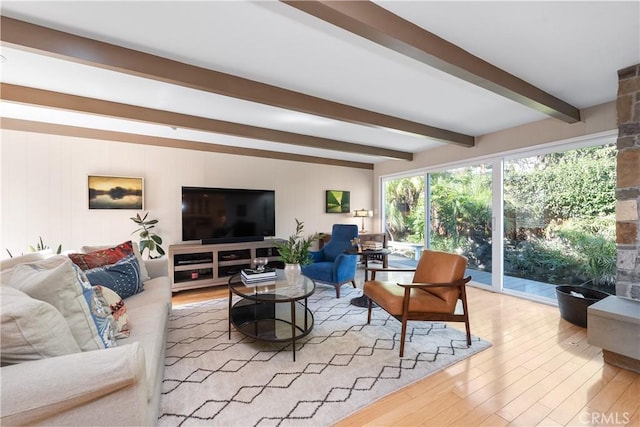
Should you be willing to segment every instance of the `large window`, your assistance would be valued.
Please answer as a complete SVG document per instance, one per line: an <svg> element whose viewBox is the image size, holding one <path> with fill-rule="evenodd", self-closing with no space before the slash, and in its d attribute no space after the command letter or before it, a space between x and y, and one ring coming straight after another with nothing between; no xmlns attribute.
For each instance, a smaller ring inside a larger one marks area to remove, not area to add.
<svg viewBox="0 0 640 427"><path fill-rule="evenodd" d="M616 260L615 233L615 210L616 148L612 144L571 150L510 160L504 163L504 276L528 279L531 283L521 289L512 288L526 292L536 289L536 282L543 284L538 286L565 284L576 285L588 284L597 287L607 287L615 284Z"/></svg>
<svg viewBox="0 0 640 427"><path fill-rule="evenodd" d="M602 145L591 145L587 142L525 154L499 157L479 163L420 173L409 176L382 179L382 209L385 229L389 234L395 253L410 259L417 257L422 246L462 254L469 259L469 270L474 282L550 300L555 300L555 284L583 285L614 293L616 266L615 221L616 147L611 138L597 140Z"/></svg>

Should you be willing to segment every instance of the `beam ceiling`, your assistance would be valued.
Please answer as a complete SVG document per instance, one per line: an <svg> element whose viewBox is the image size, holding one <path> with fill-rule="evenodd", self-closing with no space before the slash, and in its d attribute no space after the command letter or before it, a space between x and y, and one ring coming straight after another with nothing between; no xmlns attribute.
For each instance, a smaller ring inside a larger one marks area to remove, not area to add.
<svg viewBox="0 0 640 427"><path fill-rule="evenodd" d="M372 170L373 164L358 162L304 155L265 150L252 149L180 139L176 139L114 131L110 131L79 127L0 117L0 128L22 131L66 136L78 138L83 138L130 143L163 147L178 148L193 150L263 158L296 161L311 163Z"/></svg>
<svg viewBox="0 0 640 427"><path fill-rule="evenodd" d="M282 2L302 11L397 52L415 59L425 64L484 88L542 113L569 123L581 121L579 109L559 99L515 76L475 56L455 45L369 1L328 1L306 0L281 0Z"/></svg>
<svg viewBox="0 0 640 427"><path fill-rule="evenodd" d="M379 113L335 102L228 74L183 63L141 52L2 16L1 21L1 39L4 44L50 56L110 70L245 100L361 125L383 128L419 135L448 143L469 147L474 146L474 137ZM291 144L299 144L294 140L279 141ZM399 157L393 157L407 159L407 152ZM365 147L361 145L348 144L352 146Z"/></svg>
<svg viewBox="0 0 640 427"><path fill-rule="evenodd" d="M169 126L210 132L247 138L298 145L315 148L385 157L406 160L413 160L413 154L400 151L339 141L335 140L225 121L160 110L107 101L50 91L3 83L0 86L0 98L6 101L98 115L165 125Z"/></svg>

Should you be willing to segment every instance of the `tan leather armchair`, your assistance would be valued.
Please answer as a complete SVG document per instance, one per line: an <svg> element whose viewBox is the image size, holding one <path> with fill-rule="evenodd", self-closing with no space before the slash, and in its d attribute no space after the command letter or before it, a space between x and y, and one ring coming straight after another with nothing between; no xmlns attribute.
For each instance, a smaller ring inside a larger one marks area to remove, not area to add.
<svg viewBox="0 0 640 427"><path fill-rule="evenodd" d="M464 322L466 327L467 345L471 345L471 339L465 285L471 280L471 276L464 277L468 258L455 254L424 249L416 269L370 269L372 274L371 280L366 282L363 289L365 295L369 298L368 313L368 323L370 323L372 310L374 302L402 323L400 350L400 357L403 356L407 322L411 320L434 321L432 320ZM403 271L414 272L412 283L404 284L376 280L376 272L401 272ZM462 302L463 314L455 313L458 299Z"/></svg>

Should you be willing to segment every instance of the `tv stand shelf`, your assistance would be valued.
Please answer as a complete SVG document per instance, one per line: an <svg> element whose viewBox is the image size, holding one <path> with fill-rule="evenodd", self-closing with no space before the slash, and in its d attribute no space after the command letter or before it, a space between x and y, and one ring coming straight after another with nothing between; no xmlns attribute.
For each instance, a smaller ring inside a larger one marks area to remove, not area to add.
<svg viewBox="0 0 640 427"><path fill-rule="evenodd" d="M211 286L226 285L229 277L238 272L243 268L252 267L252 260L257 257L265 257L269 259L269 266L283 267L275 244L278 240L268 239L270 240L247 242L212 244L201 244L195 243L170 245L168 254L169 260L169 274L172 286L172 292L189 289Z"/></svg>

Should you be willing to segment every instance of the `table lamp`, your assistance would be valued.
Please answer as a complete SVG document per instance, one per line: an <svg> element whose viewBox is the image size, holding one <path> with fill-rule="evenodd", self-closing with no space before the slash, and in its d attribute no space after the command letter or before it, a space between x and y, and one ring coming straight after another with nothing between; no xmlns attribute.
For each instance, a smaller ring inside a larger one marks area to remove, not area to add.
<svg viewBox="0 0 640 427"><path fill-rule="evenodd" d="M373 216L373 212L370 210L365 209L361 209L359 210L355 210L354 213L354 217L361 218L362 222L360 233L364 233L365 232L364 225L364 218L371 217Z"/></svg>

